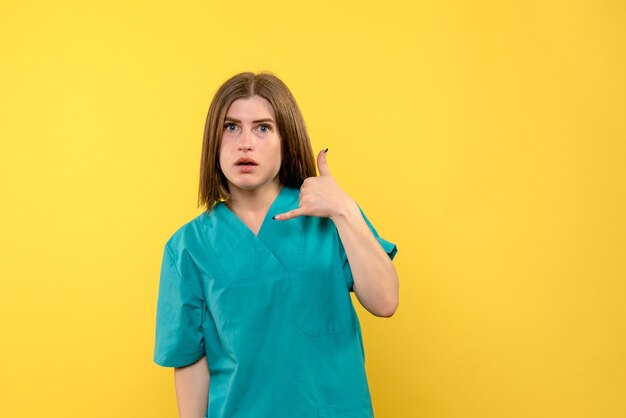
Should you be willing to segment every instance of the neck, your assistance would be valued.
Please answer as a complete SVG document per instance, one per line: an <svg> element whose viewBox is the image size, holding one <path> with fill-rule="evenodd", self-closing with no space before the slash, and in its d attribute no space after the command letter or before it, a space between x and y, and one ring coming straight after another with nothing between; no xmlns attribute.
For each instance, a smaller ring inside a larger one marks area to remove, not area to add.
<svg viewBox="0 0 626 418"><path fill-rule="evenodd" d="M280 182L276 181L267 184L257 189L242 189L232 185L230 185L230 198L225 202L231 210L237 213L263 212L267 210L275 200L277 196L280 192L283 186Z"/></svg>

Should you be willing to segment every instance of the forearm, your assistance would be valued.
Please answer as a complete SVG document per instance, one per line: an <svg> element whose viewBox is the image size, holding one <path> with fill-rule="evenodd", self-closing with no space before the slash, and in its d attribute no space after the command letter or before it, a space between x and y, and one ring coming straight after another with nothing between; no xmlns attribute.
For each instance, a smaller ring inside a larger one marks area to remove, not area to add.
<svg viewBox="0 0 626 418"><path fill-rule="evenodd" d="M202 357L201 359L191 365L179 368L175 368L174 375L178 408L180 418L204 418L207 412L208 398L208 394L210 382L210 377L206 357Z"/></svg>
<svg viewBox="0 0 626 418"><path fill-rule="evenodd" d="M344 204L332 217L337 229L348 259L354 280L353 290L361 304L374 315L388 317L394 313L398 305L399 283L396 270L390 259L368 227L355 202L351 200Z"/></svg>

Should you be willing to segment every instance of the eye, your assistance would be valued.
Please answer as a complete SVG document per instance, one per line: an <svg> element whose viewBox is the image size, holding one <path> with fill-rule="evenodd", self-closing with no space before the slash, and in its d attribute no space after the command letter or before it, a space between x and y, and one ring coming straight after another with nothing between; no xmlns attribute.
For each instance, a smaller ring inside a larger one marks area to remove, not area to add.
<svg viewBox="0 0 626 418"><path fill-rule="evenodd" d="M267 124L262 124L257 128L259 129L261 133L266 133L270 131L271 130L271 126Z"/></svg>
<svg viewBox="0 0 626 418"><path fill-rule="evenodd" d="M228 122L224 124L224 128L229 132L235 132L235 131L237 127L234 123L230 122Z"/></svg>

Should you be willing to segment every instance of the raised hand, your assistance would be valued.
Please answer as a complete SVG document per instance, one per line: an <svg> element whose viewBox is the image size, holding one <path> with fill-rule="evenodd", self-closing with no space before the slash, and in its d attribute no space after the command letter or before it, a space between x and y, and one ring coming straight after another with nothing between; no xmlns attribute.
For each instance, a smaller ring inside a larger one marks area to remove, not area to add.
<svg viewBox="0 0 626 418"><path fill-rule="evenodd" d="M299 216L311 216L332 218L337 214L346 212L348 209L352 209L356 204L337 184L331 174L326 159L327 149L319 152L317 158L317 164L319 176L306 178L303 183L300 189L299 204L298 208L275 216L275 220L285 220L292 219Z"/></svg>

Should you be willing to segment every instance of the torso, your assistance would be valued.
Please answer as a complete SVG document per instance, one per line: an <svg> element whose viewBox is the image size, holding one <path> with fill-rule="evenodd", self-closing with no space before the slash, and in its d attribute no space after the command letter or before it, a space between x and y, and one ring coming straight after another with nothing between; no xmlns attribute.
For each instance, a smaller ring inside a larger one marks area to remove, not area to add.
<svg viewBox="0 0 626 418"><path fill-rule="evenodd" d="M352 305L339 251L339 239L332 221L326 218L300 217L287 221L274 221L270 216L297 208L299 190L286 188L263 216L242 220L223 204L218 204L207 217L202 215L173 238L172 246L177 258L186 262L177 266L185 278L200 273L205 300L203 330L207 359L211 375L209 416L235 418L250 416L250 411L255 411L255 416L279 418L315 418L349 412L356 417L372 417L372 407L364 364L364 353L359 321Z"/></svg>

